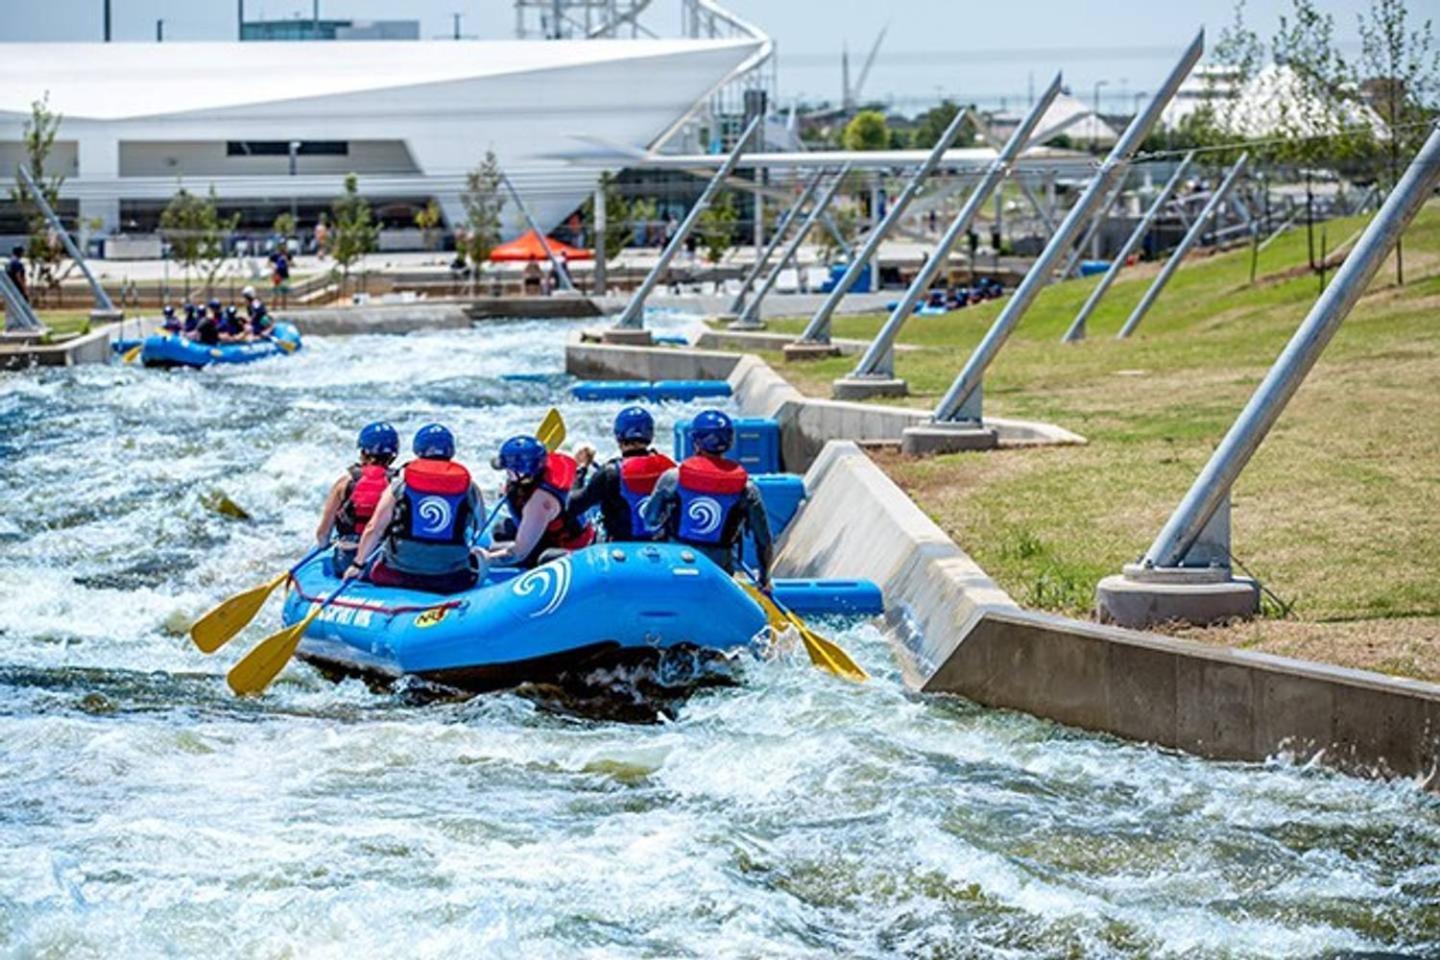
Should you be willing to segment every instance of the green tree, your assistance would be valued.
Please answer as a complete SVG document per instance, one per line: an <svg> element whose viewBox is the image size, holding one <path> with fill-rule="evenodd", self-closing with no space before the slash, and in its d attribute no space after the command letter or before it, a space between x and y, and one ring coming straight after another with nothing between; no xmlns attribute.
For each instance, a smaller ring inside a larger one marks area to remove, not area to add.
<svg viewBox="0 0 1440 960"><path fill-rule="evenodd" d="M733 243L734 234L739 218L732 192L723 190L701 214L697 222L697 229L704 247L706 260L713 264L719 263Z"/></svg>
<svg viewBox="0 0 1440 960"><path fill-rule="evenodd" d="M842 135L842 145L846 150L863 151L883 150L889 148L891 140L889 128L883 113L875 110L862 110L855 115L846 126Z"/></svg>
<svg viewBox="0 0 1440 960"><path fill-rule="evenodd" d="M933 148L962 108L952 100L945 99L938 105L929 109L919 116L911 136L912 147L926 149ZM957 148L971 146L975 140L976 131L972 113L962 125L952 145Z"/></svg>
<svg viewBox="0 0 1440 960"><path fill-rule="evenodd" d="M277 215L272 224L272 232L285 239L293 237L296 233L298 226L296 219L292 214L287 211Z"/></svg>
<svg viewBox="0 0 1440 960"><path fill-rule="evenodd" d="M427 249L435 248L438 231L443 219L442 211L435 199L430 197L425 207L415 213L413 221L417 229L421 230L423 246Z"/></svg>
<svg viewBox="0 0 1440 960"><path fill-rule="evenodd" d="M1426 124L1437 112L1435 98L1440 87L1440 73L1434 52L1431 20L1427 20L1414 30L1409 29L1407 9L1403 0L1373 0L1369 14L1358 16L1362 45L1361 59L1368 78L1363 88L1369 95L1369 102L1387 124L1388 134L1383 149L1388 186L1393 189L1403 172L1402 158L1417 151L1427 133ZM1401 239L1396 238L1396 284L1404 283L1403 250Z"/></svg>
<svg viewBox="0 0 1440 960"><path fill-rule="evenodd" d="M596 239L596 243L603 242L606 259L614 259L631 243L633 236L633 226L630 221L631 206L619 189L612 174L605 172L600 176L600 186L605 198L606 224L605 237ZM591 236L596 237L594 201L592 196L582 206L581 217Z"/></svg>
<svg viewBox="0 0 1440 960"><path fill-rule="evenodd" d="M357 174L350 173L345 176L343 194L332 203L333 224L329 241L330 253L342 271L342 292L349 275L351 266L367 253L375 249L378 241L379 225L373 222L370 204L359 194Z"/></svg>
<svg viewBox="0 0 1440 960"><path fill-rule="evenodd" d="M58 209L60 188L65 178L63 173L48 173L46 167L63 117L49 109L48 91L43 98L32 102L30 116L23 126L22 141L25 154L24 165L52 209ZM10 197L19 207L28 229L26 252L32 275L32 290L41 286L53 288L58 284L56 269L63 255L63 247L29 188L17 177Z"/></svg>
<svg viewBox="0 0 1440 960"><path fill-rule="evenodd" d="M214 281L226 259L225 239L238 225L241 217L238 212L225 219L220 216L213 185L206 196L198 196L181 187L168 203L160 218L161 232L170 246L172 255L184 267L186 296L190 291L191 270L196 271L202 279L206 296L213 292Z"/></svg>
<svg viewBox="0 0 1440 960"><path fill-rule="evenodd" d="M1293 0L1292 15L1282 15L1272 46L1275 63L1283 71L1276 82L1283 84L1275 99L1282 136L1277 151L1278 159L1299 166L1306 186L1306 217L1309 260L1312 270L1318 266L1315 254L1313 177L1316 169L1323 166L1331 168L1363 151L1370 131L1346 122L1349 115L1347 99L1354 86L1350 69L1335 44L1333 16L1319 12L1312 0Z"/></svg>
<svg viewBox="0 0 1440 960"><path fill-rule="evenodd" d="M463 243L457 243L457 247L477 268L486 262L491 252L500 242L503 209L505 205L505 198L502 192L503 178L498 159L493 151L487 151L481 163L467 174L466 190L460 195L466 216Z"/></svg>

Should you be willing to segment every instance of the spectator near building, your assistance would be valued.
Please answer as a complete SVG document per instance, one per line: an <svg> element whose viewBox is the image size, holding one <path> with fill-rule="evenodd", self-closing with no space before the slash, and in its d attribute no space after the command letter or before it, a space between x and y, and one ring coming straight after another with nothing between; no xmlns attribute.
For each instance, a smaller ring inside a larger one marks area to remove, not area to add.
<svg viewBox="0 0 1440 960"><path fill-rule="evenodd" d="M30 302L26 277L25 265L22 259L23 247L15 246L12 250L6 266L6 273L8 278L17 289L26 302Z"/></svg>

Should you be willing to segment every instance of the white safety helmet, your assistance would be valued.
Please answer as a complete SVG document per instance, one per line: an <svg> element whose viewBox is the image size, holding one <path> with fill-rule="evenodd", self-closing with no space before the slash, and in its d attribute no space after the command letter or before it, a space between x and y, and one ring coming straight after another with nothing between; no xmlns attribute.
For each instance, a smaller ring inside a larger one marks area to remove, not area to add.
<svg viewBox="0 0 1440 960"><path fill-rule="evenodd" d="M256 288L252 285L246 285L242 291L242 296L247 300L256 298Z"/></svg>

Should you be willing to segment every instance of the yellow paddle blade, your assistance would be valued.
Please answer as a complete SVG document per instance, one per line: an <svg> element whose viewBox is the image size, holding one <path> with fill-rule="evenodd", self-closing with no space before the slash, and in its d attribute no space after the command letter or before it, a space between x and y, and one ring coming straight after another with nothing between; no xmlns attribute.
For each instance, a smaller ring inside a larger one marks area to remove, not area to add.
<svg viewBox="0 0 1440 960"><path fill-rule="evenodd" d="M273 590L286 580L288 573L283 573L272 580L227 599L202 616L190 629L191 639L200 650L207 654L213 653L235 636L251 622Z"/></svg>
<svg viewBox="0 0 1440 960"><path fill-rule="evenodd" d="M784 611L790 622L800 634L812 663L837 676L857 682L862 682L869 678L868 673L840 646L816 633L796 615L789 611Z"/></svg>
<svg viewBox="0 0 1440 960"><path fill-rule="evenodd" d="M318 605L303 620L266 638L232 668L227 675L227 683L236 695L258 694L264 690L292 658L305 631L321 611Z"/></svg>
<svg viewBox="0 0 1440 960"><path fill-rule="evenodd" d="M135 362L140 356L143 350L143 344L132 347L122 355L122 362L128 364Z"/></svg>
<svg viewBox="0 0 1440 960"><path fill-rule="evenodd" d="M763 610L772 629L778 631L792 626L799 634L813 665L836 676L859 682L868 679L868 675L841 647L816 633L795 614L783 608L753 584L737 578L737 582Z"/></svg>
<svg viewBox="0 0 1440 960"><path fill-rule="evenodd" d="M551 408L542 420L536 432L537 437L547 450L553 452L558 449L565 439L567 431L563 418L557 408Z"/></svg>
<svg viewBox="0 0 1440 960"><path fill-rule="evenodd" d="M281 340L278 339L274 341L285 353L293 353L297 350L299 345L293 341Z"/></svg>

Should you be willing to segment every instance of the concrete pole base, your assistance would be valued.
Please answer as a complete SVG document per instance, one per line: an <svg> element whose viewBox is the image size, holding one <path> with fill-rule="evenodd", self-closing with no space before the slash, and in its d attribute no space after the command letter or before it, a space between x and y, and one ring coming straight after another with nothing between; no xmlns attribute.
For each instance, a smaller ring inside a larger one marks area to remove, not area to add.
<svg viewBox="0 0 1440 960"><path fill-rule="evenodd" d="M121 310L106 310L97 308L90 311L89 318L92 324L118 322L124 320L124 312Z"/></svg>
<svg viewBox="0 0 1440 960"><path fill-rule="evenodd" d="M891 377L843 377L832 382L832 398L839 400L854 401L870 399L878 397L902 397L908 395L908 383L903 379Z"/></svg>
<svg viewBox="0 0 1440 960"><path fill-rule="evenodd" d="M650 346L654 344L653 334L647 329L637 329L612 327L604 330L601 335L601 342L605 344L635 346Z"/></svg>
<svg viewBox="0 0 1440 960"><path fill-rule="evenodd" d="M994 429L967 423L943 423L933 422L906 428L902 431L901 450L903 454L915 456L928 456L967 451L991 450L998 446L998 434Z"/></svg>
<svg viewBox="0 0 1440 960"><path fill-rule="evenodd" d="M754 320L736 319L726 325L727 329L734 331L760 331L766 329L766 324L760 320Z"/></svg>
<svg viewBox="0 0 1440 960"><path fill-rule="evenodd" d="M1163 623L1182 622L1201 626L1234 619L1250 619L1260 610L1259 584L1253 579L1233 576L1226 568L1146 568L1129 563L1122 574L1105 577L1096 587L1097 616L1102 621L1134 629L1146 629Z"/></svg>
<svg viewBox="0 0 1440 960"><path fill-rule="evenodd" d="M702 321L709 325L723 325L728 326L739 321L739 314L727 311L705 316Z"/></svg>
<svg viewBox="0 0 1440 960"><path fill-rule="evenodd" d="M832 344L825 343L797 341L784 345L783 350L785 362L802 362L823 359L842 355L840 349Z"/></svg>

